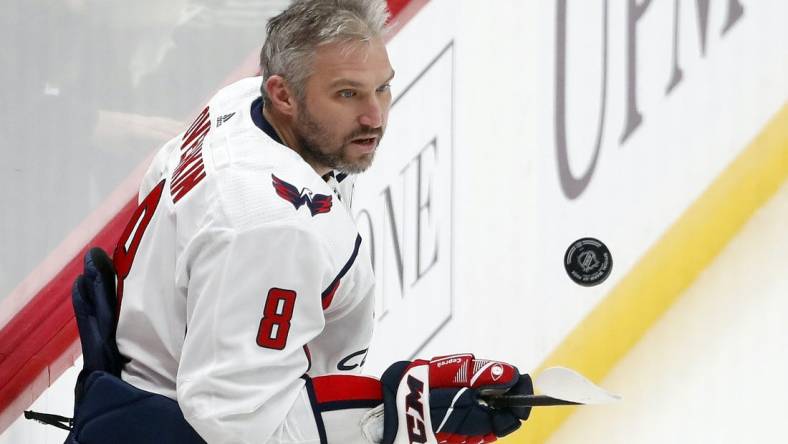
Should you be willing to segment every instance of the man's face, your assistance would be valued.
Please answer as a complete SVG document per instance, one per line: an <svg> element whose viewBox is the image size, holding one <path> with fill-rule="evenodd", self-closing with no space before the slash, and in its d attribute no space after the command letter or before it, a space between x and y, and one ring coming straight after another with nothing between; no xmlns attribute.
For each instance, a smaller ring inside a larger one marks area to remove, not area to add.
<svg viewBox="0 0 788 444"><path fill-rule="evenodd" d="M394 73L390 64L385 46L379 38L366 43L357 43L349 45L329 44L318 48L313 61L312 74L306 81L304 99L299 102L294 128L303 157L314 166L333 169L349 173L360 173L370 166L376 149L384 133L391 101L389 83Z"/></svg>

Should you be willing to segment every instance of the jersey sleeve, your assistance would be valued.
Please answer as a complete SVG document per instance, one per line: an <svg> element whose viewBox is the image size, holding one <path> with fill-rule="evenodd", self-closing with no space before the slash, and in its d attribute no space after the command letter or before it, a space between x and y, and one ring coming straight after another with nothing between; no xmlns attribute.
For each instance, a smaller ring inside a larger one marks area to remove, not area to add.
<svg viewBox="0 0 788 444"><path fill-rule="evenodd" d="M297 400L304 396L307 380L302 377L310 366L305 345L322 331L325 323L321 302L321 291L331 279L332 264L325 243L315 235L302 227L276 222L240 231L206 228L190 242L179 261L179 285L186 286L187 325L177 378L177 399L187 420L207 442L265 442L284 421ZM311 428L316 429L313 418Z"/></svg>

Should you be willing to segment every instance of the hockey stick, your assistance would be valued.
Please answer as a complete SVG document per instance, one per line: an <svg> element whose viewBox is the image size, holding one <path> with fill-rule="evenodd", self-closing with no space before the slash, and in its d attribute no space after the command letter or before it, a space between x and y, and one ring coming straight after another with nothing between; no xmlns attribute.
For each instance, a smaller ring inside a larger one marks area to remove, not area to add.
<svg viewBox="0 0 788 444"><path fill-rule="evenodd" d="M580 403L551 397L546 395L500 395L486 398L483 398L487 405L493 408L522 407L550 406L569 405L584 405Z"/></svg>
<svg viewBox="0 0 788 444"><path fill-rule="evenodd" d="M611 393L594 384L578 372L564 367L553 367L545 370L534 380L535 386L544 394L540 395L525 395L505 394L481 398L492 408L546 406L565 405L585 405L610 403L620 400L620 396Z"/></svg>

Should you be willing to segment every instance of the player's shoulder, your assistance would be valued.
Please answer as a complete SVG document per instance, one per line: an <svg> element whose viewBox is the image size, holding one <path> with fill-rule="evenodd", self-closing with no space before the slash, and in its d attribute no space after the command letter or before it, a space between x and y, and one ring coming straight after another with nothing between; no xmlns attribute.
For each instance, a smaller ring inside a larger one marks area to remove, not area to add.
<svg viewBox="0 0 788 444"><path fill-rule="evenodd" d="M260 77L252 77L239 80L220 89L209 101L195 121L207 120L207 137L209 141L213 142L253 135L256 129L250 114L252 105L260 96L260 85L262 81Z"/></svg>
<svg viewBox="0 0 788 444"><path fill-rule="evenodd" d="M244 137L236 139L230 138L210 148L210 153L214 158L207 175L209 198L219 220L213 221L235 230L244 230L275 223L320 230L325 219L333 220L340 209L332 188L293 150L272 140L259 130L252 141Z"/></svg>
<svg viewBox="0 0 788 444"><path fill-rule="evenodd" d="M251 163L247 162L231 165L217 172L214 178L218 193L217 204L222 207L222 214L226 216L226 223L238 229L277 222L308 227L319 227L321 221L333 219L340 208L335 206L339 204L330 186L312 170L310 166L300 158L289 161Z"/></svg>
<svg viewBox="0 0 788 444"><path fill-rule="evenodd" d="M216 93L209 101L209 106L217 108L221 108L228 105L232 106L236 102L251 97L255 97L260 95L260 87L262 83L262 78L260 76L243 78L220 88Z"/></svg>
<svg viewBox="0 0 788 444"><path fill-rule="evenodd" d="M298 153L274 140L256 125L252 115L253 105L259 98L259 86L261 79L257 77L242 80L224 88L211 99L203 112L182 136L183 141L194 139L190 146L194 146L199 137L204 136L199 149L181 150L179 163L189 162L186 152L199 155L206 174L191 196L185 197L180 205L194 207L187 211L192 215L207 214L206 223L232 230L244 230L274 223L303 227L323 233L332 231L333 227L346 225L346 211L339 202L334 190ZM172 166L173 182L190 169ZM204 134L192 138L189 131L200 131L199 128L206 128Z"/></svg>

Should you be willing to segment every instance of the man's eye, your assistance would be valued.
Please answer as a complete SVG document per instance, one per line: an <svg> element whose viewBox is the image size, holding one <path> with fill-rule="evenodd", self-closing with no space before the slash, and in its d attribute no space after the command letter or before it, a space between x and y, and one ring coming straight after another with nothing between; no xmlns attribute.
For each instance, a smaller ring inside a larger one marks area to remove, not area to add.
<svg viewBox="0 0 788 444"><path fill-rule="evenodd" d="M380 92L384 92L390 90L391 86L390 84L385 84L381 86L380 86L377 91Z"/></svg>
<svg viewBox="0 0 788 444"><path fill-rule="evenodd" d="M355 91L351 90L342 90L338 92L338 95L343 98L351 98L355 96L356 95Z"/></svg>

